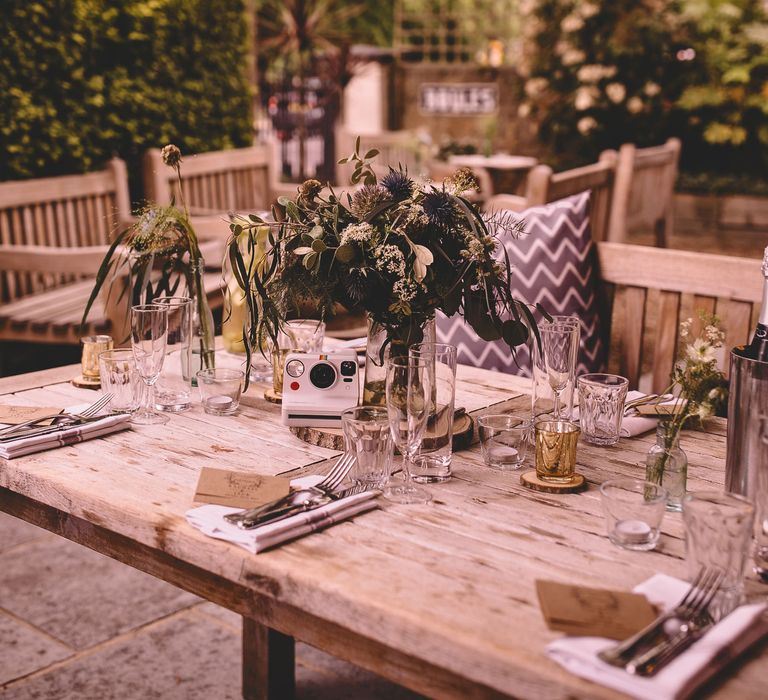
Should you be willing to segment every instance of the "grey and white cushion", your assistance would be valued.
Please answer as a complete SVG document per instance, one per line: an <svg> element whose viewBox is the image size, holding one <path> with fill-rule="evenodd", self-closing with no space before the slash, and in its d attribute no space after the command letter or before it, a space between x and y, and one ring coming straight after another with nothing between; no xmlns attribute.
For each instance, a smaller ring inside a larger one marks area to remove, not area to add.
<svg viewBox="0 0 768 700"><path fill-rule="evenodd" d="M525 220L525 234L516 239L510 236L502 241L514 267L512 289L515 298L531 303L541 303L551 315L571 315L581 320L581 340L577 366L577 374L604 370L606 345L600 326L600 300L596 251L589 228L589 192L584 192L546 205L532 208L516 215ZM456 345L459 363L531 377L530 346L520 346L514 354L503 341L487 342L480 339L458 314L450 318L438 313L436 327L438 341Z"/></svg>

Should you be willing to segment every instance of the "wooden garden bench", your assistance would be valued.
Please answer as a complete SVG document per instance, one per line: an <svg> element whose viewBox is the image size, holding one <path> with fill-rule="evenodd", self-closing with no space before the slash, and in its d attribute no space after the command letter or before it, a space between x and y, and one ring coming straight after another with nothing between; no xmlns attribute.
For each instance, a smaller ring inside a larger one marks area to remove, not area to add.
<svg viewBox="0 0 768 700"><path fill-rule="evenodd" d="M601 280L608 293L611 315L609 366L611 370L629 379L630 387L659 393L669 385L669 378L679 351L679 326L682 319L693 318L692 332L695 336L699 331L698 310L719 315L726 332L723 365L727 372L729 348L748 342L757 321L762 297L762 277L760 273L761 260L607 242L597 243Z"/></svg>
<svg viewBox="0 0 768 700"><path fill-rule="evenodd" d="M103 171L86 174L0 183L0 341L19 341L60 344L78 344L82 334L111 333L118 337L117 326L123 327L127 312L125 297L119 304L116 295L104 295L96 301L85 327L81 329L80 322L99 267L114 233L132 222L125 163L114 158ZM194 220L201 240L218 239L202 245L207 261L219 268L223 253L222 239L228 234L228 227L221 218L209 217ZM206 287L212 307L222 306L223 300L220 290L221 272L215 269L206 276Z"/></svg>
<svg viewBox="0 0 768 700"><path fill-rule="evenodd" d="M130 220L130 205L125 162L113 158L103 171L85 174L0 183L0 340L29 341L66 344L80 342L79 322L95 276L113 232ZM103 305L99 304L85 333L105 332L110 325Z"/></svg>
<svg viewBox="0 0 768 700"><path fill-rule="evenodd" d="M246 148L219 151L182 156L182 169L183 184L187 207L192 216L212 216L235 212L269 211L274 201L281 195L295 196L297 184L279 183L273 178L273 154L270 146L254 146ZM143 165L143 181L147 200L163 205L169 204L173 198L181 206L176 175L174 170L163 163L160 149L150 149L145 153Z"/></svg>

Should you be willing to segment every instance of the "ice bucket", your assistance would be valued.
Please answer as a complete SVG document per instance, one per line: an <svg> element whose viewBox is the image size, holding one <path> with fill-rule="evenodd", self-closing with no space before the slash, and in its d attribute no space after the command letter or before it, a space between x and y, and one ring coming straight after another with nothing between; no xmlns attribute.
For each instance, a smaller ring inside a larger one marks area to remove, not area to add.
<svg viewBox="0 0 768 700"><path fill-rule="evenodd" d="M745 496L754 502L758 489L758 474L768 475L768 450L763 442L764 433L768 428L768 398L768 363L747 358L742 355L743 348L736 348L731 352L729 401L728 409L727 448L725 485L727 491Z"/></svg>

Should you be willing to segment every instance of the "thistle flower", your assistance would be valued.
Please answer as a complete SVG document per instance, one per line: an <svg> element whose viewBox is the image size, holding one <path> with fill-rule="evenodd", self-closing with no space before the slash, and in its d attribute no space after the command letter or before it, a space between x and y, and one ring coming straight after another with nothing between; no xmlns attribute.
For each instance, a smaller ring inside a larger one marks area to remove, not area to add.
<svg viewBox="0 0 768 700"><path fill-rule="evenodd" d="M395 170L390 167L389 173L381 179L380 184L391 196L397 202L405 200L411 197L413 193L414 185L413 181L407 176L407 171Z"/></svg>
<svg viewBox="0 0 768 700"><path fill-rule="evenodd" d="M368 278L365 270L360 268L350 268L347 274L343 276L342 281L345 290L351 302L357 304L365 300L368 290Z"/></svg>
<svg viewBox="0 0 768 700"><path fill-rule="evenodd" d="M178 166L182 159L180 149L176 146L172 144L169 144L161 149L161 156L164 164L170 167L178 167Z"/></svg>
<svg viewBox="0 0 768 700"><path fill-rule="evenodd" d="M432 188L432 190L426 193L422 202L423 209L426 214L431 225L444 229L448 229L456 223L458 217L458 213L453 201L448 193L442 189Z"/></svg>
<svg viewBox="0 0 768 700"><path fill-rule="evenodd" d="M301 184L298 189L299 197L307 201L311 201L319 194L322 189L322 185L317 179L308 179Z"/></svg>
<svg viewBox="0 0 768 700"><path fill-rule="evenodd" d="M355 216L359 219L364 219L379 207L384 204L392 201L392 196L389 191L379 185L366 185L353 195L350 208Z"/></svg>

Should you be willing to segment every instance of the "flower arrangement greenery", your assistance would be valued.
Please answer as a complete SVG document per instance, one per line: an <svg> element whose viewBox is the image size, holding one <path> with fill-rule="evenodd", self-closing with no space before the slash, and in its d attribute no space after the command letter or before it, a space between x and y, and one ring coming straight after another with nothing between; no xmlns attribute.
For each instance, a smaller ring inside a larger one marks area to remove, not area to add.
<svg viewBox="0 0 768 700"><path fill-rule="evenodd" d="M115 293L114 282L129 276L130 282L129 289L119 284L120 301L125 293L129 294L129 305L149 303L160 296L174 296L184 280L188 294L195 299L197 324L194 341L201 347L192 349L194 354L200 353L204 367L214 367L214 331L212 318L203 282L203 261L198 241L184 200L181 170L181 152L175 145L169 144L162 149L163 162L175 170L182 207L177 207L174 199L169 206L146 206L141 212L135 224L117 234L98 270L94 287L84 310L82 322L86 321L93 304L105 283L110 284L110 294Z"/></svg>
<svg viewBox="0 0 768 700"><path fill-rule="evenodd" d="M666 448L670 448L677 443L681 429L688 424L717 414L724 415L728 397L727 381L722 371L718 370L718 355L725 337L717 316L701 312L700 317L702 330L695 338L691 336L692 318L680 322L679 338L686 343L681 350L681 356L672 373L670 386L667 391L677 397L672 414L661 419ZM656 483L663 483L667 458L663 456L648 463L647 479Z"/></svg>
<svg viewBox="0 0 768 700"><path fill-rule="evenodd" d="M512 351L538 331L531 306L514 298L510 290L512 263L498 240L501 234L518 236L523 224L510 214L485 217L461 193L476 186L471 171L461 170L440 184L417 184L403 168L391 169L379 182L370 164L378 153L375 148L361 155L359 137L353 154L342 160L353 164L352 183L362 185L354 193L338 196L329 188L326 195L318 180L306 180L299 188L295 201L281 196L270 220L254 214L232 220L229 260L241 290L249 290L245 345L247 353L261 345L259 341L266 334L275 341L282 322L303 303L312 299L321 318L329 316L337 303L350 310L364 309L372 323L384 328L388 337L383 346L406 347L422 339L424 326L439 310L450 316L459 312L483 340L504 339ZM258 235L265 226L270 228L267 251L258 255Z"/></svg>

